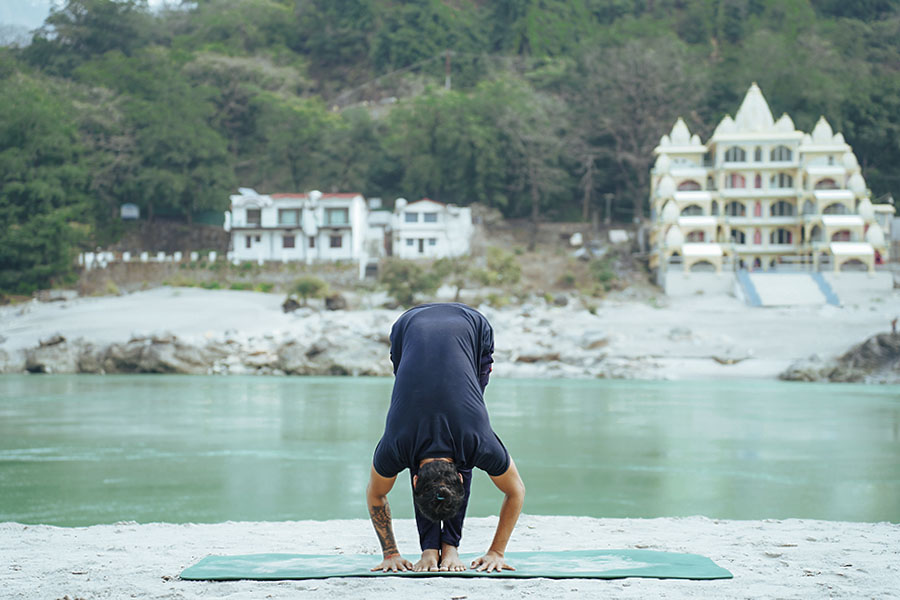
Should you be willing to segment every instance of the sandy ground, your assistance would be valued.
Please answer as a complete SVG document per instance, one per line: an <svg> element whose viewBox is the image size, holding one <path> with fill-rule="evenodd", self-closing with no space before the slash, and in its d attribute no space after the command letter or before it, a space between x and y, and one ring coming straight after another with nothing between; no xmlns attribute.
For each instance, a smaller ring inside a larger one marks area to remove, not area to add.
<svg viewBox="0 0 900 600"><path fill-rule="evenodd" d="M369 523L363 520L316 522L189 524L145 524L123 523L76 529L0 523L0 596L8 600L124 598L161 599L240 598L357 598L378 599L417 598L475 599L516 598L706 598L727 599L900 598L900 525L802 520L770 521L720 521L699 517L638 520L522 516L508 550L528 551L605 548L635 548L704 554L733 573L733 580L699 581L636 579L610 580L471 580L434 578L411 580L394 577L271 582L191 582L178 579L181 570L208 554L236 554L269 552L339 554L372 553L374 566L378 561L376 539ZM469 519L461 552L480 552L488 545L496 519ZM401 550L415 548L415 528L413 520L397 520L395 527Z"/></svg>
<svg viewBox="0 0 900 600"><path fill-rule="evenodd" d="M680 379L733 377L742 378L774 377L795 361L817 353L824 358L835 357L871 335L890 330L890 320L900 314L900 289L842 306L803 306L779 308L750 308L731 296L699 296L653 300L605 300L593 306L593 313L576 300L565 307L549 306L541 300L501 309L480 307L494 325L496 342L495 375L518 377L591 377L603 370L605 376ZM336 330L385 335L399 312L376 308L334 312L322 311L285 314L280 310L282 295L189 288L160 288L117 297L83 298L68 301L0 307L0 350L14 352L60 333L69 339L82 338L95 343L126 342L134 333L172 332L185 339L238 334L246 338L297 336L309 331ZM521 355L547 355L562 354L563 362L520 360ZM746 359L732 365L722 365L712 357ZM362 302L374 307L384 298L370 297ZM587 350L592 341L603 339L602 348ZM604 365L591 364L602 353ZM622 364L621 375L616 372L616 364Z"/></svg>

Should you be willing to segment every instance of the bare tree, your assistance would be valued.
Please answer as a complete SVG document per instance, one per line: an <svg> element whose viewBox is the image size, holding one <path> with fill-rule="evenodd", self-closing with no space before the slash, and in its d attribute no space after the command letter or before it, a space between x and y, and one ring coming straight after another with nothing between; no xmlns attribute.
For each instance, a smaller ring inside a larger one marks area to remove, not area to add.
<svg viewBox="0 0 900 600"><path fill-rule="evenodd" d="M506 101L497 123L507 139L512 152L508 158L514 174L512 180L515 191L527 192L530 200L530 213L532 234L528 249L533 249L537 238L537 229L541 213L541 205L562 190L566 174L560 162L564 151L564 137L562 133L566 128L566 117L559 103L519 81L507 88Z"/></svg>
<svg viewBox="0 0 900 600"><path fill-rule="evenodd" d="M644 214L643 206L649 191L649 169L654 159L652 152L663 134L668 133L678 116L683 116L694 129L701 124L696 111L707 89L707 78L702 68L694 67L683 44L675 40L632 40L623 45L595 50L583 56L581 64L582 79L578 90L574 90L575 100L580 108L581 128L589 139L584 147L612 159L621 171L621 178L632 201L634 219L642 219Z"/></svg>

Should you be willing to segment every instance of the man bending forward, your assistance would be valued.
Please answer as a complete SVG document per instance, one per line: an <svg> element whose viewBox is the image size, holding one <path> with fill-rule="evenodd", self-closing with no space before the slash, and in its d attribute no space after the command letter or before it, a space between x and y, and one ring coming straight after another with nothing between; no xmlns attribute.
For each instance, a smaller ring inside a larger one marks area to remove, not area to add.
<svg viewBox="0 0 900 600"><path fill-rule="evenodd" d="M383 551L383 562L373 569L386 571L465 570L457 552L470 491L472 469L476 467L486 471L496 486L505 494L495 535L488 551L471 564L474 569L486 571L512 569L504 561L504 552L521 511L525 490L514 462L491 427L483 397L492 364L493 332L486 318L474 309L458 303L420 305L405 312L393 326L390 338L395 380L384 433L375 450L367 493L369 512ZM410 468L416 519L422 552L421 559L414 565L401 556L394 539L387 496L400 472Z"/></svg>

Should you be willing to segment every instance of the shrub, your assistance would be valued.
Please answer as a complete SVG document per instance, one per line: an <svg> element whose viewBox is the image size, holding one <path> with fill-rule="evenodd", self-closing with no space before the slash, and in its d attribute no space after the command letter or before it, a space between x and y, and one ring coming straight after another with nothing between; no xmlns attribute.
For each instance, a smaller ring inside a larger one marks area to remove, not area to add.
<svg viewBox="0 0 900 600"><path fill-rule="evenodd" d="M303 306L307 305L308 298L320 298L327 294L328 288L328 284L320 278L311 275L299 278L294 284L292 288L292 292L299 296L302 300Z"/></svg>
<svg viewBox="0 0 900 600"><path fill-rule="evenodd" d="M416 295L429 295L434 293L439 286L443 277L440 272L435 270L427 271L421 266L413 262L397 259L389 259L384 262L379 274L379 280L386 288L388 293L400 304L405 307L414 306Z"/></svg>
<svg viewBox="0 0 900 600"><path fill-rule="evenodd" d="M475 276L483 285L494 286L512 286L519 282L521 278L521 267L515 255L498 247L489 247L487 250L487 268L476 272Z"/></svg>

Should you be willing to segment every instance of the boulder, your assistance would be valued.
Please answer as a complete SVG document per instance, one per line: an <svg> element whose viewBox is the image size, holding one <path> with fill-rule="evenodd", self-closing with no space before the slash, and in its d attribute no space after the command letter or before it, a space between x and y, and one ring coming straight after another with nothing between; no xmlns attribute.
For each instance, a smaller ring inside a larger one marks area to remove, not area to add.
<svg viewBox="0 0 900 600"><path fill-rule="evenodd" d="M830 361L822 361L817 355L793 364L778 377L783 380L804 381L856 382L900 384L900 333L884 333L873 336L853 347L840 357Z"/></svg>
<svg viewBox="0 0 900 600"><path fill-rule="evenodd" d="M78 373L78 356L80 349L78 343L68 343L63 336L57 335L41 342L39 346L25 351L25 362L24 369L31 373Z"/></svg>
<svg viewBox="0 0 900 600"><path fill-rule="evenodd" d="M99 348L92 344L88 343L83 345L77 359L77 368L79 373L100 374L105 374L104 363L105 348Z"/></svg>
<svg viewBox="0 0 900 600"><path fill-rule="evenodd" d="M342 310L346 310L348 306L347 301L343 295L336 293L325 298L325 305L326 309L331 311Z"/></svg>
<svg viewBox="0 0 900 600"><path fill-rule="evenodd" d="M282 304L282 309L284 313L290 313L296 310L302 306L296 299L292 297L288 297Z"/></svg>
<svg viewBox="0 0 900 600"><path fill-rule="evenodd" d="M0 348L0 373L20 373L25 371L26 361L25 351L20 350L12 350L8 351Z"/></svg>
<svg viewBox="0 0 900 600"><path fill-rule="evenodd" d="M103 360L103 370L108 373L162 373L185 374L204 374L210 371L215 357L203 348L179 340L172 334L147 338L132 338L127 344L112 344L108 347Z"/></svg>

